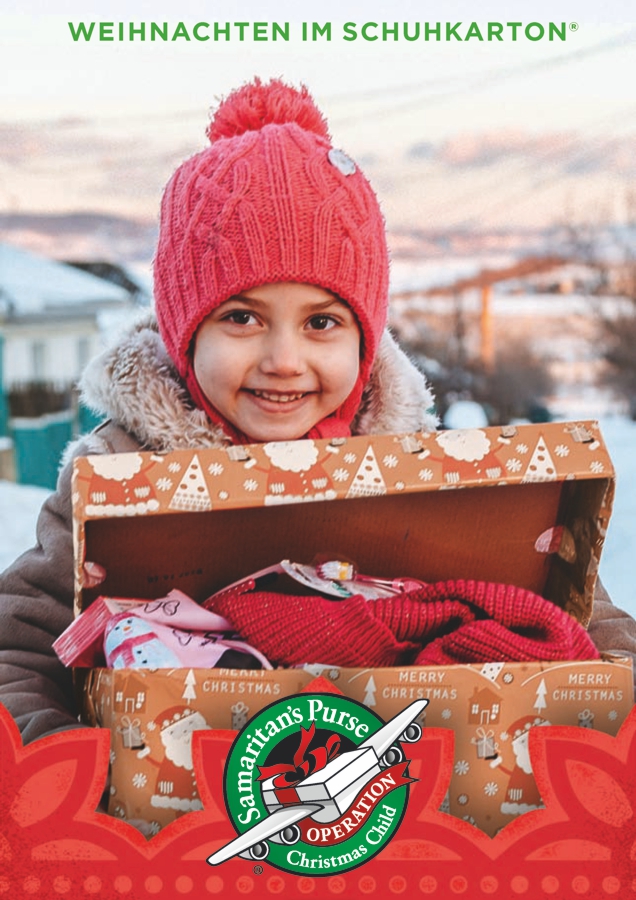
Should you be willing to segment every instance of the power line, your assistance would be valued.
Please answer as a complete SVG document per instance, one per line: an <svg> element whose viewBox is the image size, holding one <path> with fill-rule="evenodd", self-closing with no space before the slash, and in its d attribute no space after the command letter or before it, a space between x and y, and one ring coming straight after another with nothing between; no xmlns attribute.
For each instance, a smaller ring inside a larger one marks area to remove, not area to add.
<svg viewBox="0 0 636 900"><path fill-rule="evenodd" d="M471 94L495 85L499 87L502 81L517 77L522 77L533 72L548 70L614 51L622 47L632 48L636 43L636 28L630 28L625 32L587 48L581 48L572 52L541 60L527 62L519 65L491 69L483 73L471 73L461 76L458 84L441 91L433 96L418 96L405 99L401 102L395 99L397 93L419 93L437 85L448 85L448 77L420 82L405 86L379 89L375 91L350 95L342 101L351 100L372 99L376 96L388 95L391 99L391 105L374 109L374 116L385 118L401 114L414 108L418 109L445 101L450 97ZM369 114L368 110L363 113L344 116L340 119L330 115L330 122L344 125L367 119Z"/></svg>

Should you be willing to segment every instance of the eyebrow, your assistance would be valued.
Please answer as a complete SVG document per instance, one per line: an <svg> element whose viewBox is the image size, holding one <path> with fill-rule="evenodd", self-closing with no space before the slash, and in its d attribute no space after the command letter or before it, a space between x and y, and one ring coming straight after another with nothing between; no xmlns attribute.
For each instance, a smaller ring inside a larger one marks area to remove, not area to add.
<svg viewBox="0 0 636 900"><path fill-rule="evenodd" d="M334 295L323 302L315 302L311 301L305 304L306 308L319 311L328 309L336 304L345 308L350 309L347 303ZM250 297L243 294L238 294L230 297L220 305L222 306L231 302L240 302L253 307L261 307L267 305L266 302L254 297Z"/></svg>

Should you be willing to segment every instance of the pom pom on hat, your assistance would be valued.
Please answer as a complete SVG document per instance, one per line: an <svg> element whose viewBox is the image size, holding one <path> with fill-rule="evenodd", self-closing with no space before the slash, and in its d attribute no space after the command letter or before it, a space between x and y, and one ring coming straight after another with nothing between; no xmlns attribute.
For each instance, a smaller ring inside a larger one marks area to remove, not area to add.
<svg viewBox="0 0 636 900"><path fill-rule="evenodd" d="M388 256L384 220L372 187L356 164L331 145L327 124L306 88L295 89L276 79L264 84L257 79L231 93L220 105L207 130L211 145L179 166L166 187L162 202L158 244L154 262L154 294L159 327L167 349L195 402L214 421L220 423L233 440L242 439L211 405L199 387L192 365L193 340L200 324L211 312L230 297L260 285L285 282L306 283L328 290L349 305L356 317L362 337L359 377L354 389L338 410L311 429L308 437L346 436L360 405L388 314Z"/></svg>
<svg viewBox="0 0 636 900"><path fill-rule="evenodd" d="M236 137L249 131L257 131L270 124L278 125L295 123L303 129L326 139L330 139L327 122L304 85L297 90L276 79L264 84L256 77L253 82L245 85L233 92L219 105L207 130L207 134L211 142L224 138Z"/></svg>

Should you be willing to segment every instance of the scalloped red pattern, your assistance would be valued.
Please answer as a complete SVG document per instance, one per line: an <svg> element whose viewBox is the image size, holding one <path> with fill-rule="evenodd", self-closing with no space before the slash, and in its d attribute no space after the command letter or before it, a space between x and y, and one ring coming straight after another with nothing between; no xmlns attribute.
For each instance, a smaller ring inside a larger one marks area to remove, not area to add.
<svg viewBox="0 0 636 900"><path fill-rule="evenodd" d="M198 784L205 809L180 818L148 842L127 823L93 811L99 802L108 768L109 734L103 729L70 731L45 738L23 748L17 728L4 707L0 706L0 898L65 898L69 900L137 900L222 897L344 898L390 897L476 898L577 900L636 897L636 706L615 738L593 730L559 726L532 729L530 745L533 768L546 808L515 819L493 840L469 824L438 811L451 776L453 761L453 732L445 729L426 729L420 742L411 746L411 774L420 780L413 785L405 818L395 838L377 858L344 876L299 877L265 866L259 875L248 860L235 859L214 870L204 862L209 853L235 836L221 802L224 762L235 735L232 731L196 732L193 748Z"/></svg>

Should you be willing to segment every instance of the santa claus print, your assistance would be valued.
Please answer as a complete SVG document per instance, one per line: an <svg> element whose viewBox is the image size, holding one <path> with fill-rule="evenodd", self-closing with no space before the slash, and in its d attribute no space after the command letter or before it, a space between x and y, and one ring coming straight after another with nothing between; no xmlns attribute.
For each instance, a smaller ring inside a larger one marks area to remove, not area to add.
<svg viewBox="0 0 636 900"><path fill-rule="evenodd" d="M194 731L207 729L210 727L201 713L185 706L176 706L162 712L154 721L158 728L164 756L163 760L157 760L141 750L140 756L147 756L148 761L158 768L156 785L150 801L153 807L172 809L182 813L203 808L197 792L192 755L192 736Z"/></svg>
<svg viewBox="0 0 636 900"><path fill-rule="evenodd" d="M88 492L88 502L85 508L86 516L116 516L137 515L155 511L160 507L152 485L144 473L153 463L145 463L140 453L120 453L101 456L87 457L94 474L90 478Z"/></svg>
<svg viewBox="0 0 636 900"><path fill-rule="evenodd" d="M267 494L265 500L265 505L335 499L337 495L330 478L323 465L324 460L319 460L319 450L313 440L305 439L293 441L265 443L262 449L271 464L268 474Z"/></svg>
<svg viewBox="0 0 636 900"><path fill-rule="evenodd" d="M502 468L500 460L492 449L490 440L484 431L480 429L456 429L458 430L443 431L436 435L435 440L444 453L442 460L442 468L444 480L449 484L454 484L466 480L492 480L500 478L502 474Z"/></svg>
<svg viewBox="0 0 636 900"><path fill-rule="evenodd" d="M499 766L500 771L509 776L505 798L500 807L501 814L516 816L544 806L533 776L529 750L529 732L532 727L551 724L548 720L535 716L525 716L515 721L506 733L512 740L511 745L515 758L514 768L509 769L500 764L503 759L499 756L491 762L491 767Z"/></svg>

